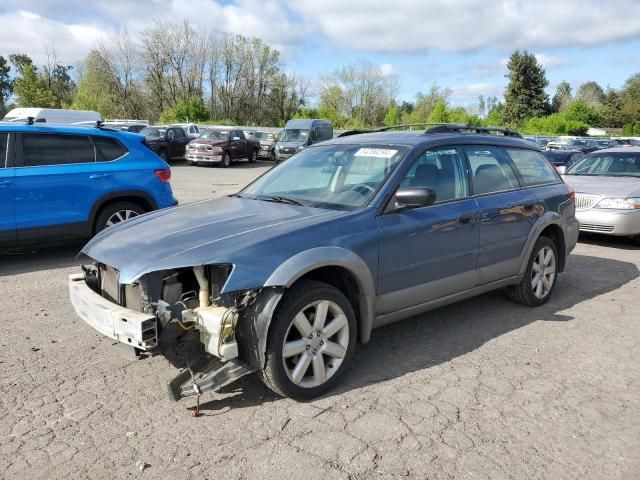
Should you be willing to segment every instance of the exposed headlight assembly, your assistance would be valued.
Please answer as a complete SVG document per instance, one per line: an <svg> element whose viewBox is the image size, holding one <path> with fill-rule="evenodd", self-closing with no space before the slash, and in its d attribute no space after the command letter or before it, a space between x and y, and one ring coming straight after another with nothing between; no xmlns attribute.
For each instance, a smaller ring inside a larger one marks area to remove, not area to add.
<svg viewBox="0 0 640 480"><path fill-rule="evenodd" d="M640 209L640 197L631 197L627 198L605 198L600 201L596 206L596 208L609 209L618 209L623 210Z"/></svg>

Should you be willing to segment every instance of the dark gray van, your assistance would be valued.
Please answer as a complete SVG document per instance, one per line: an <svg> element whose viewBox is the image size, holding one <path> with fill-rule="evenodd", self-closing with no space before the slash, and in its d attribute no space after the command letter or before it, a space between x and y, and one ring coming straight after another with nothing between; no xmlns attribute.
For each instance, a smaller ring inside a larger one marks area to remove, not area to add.
<svg viewBox="0 0 640 480"><path fill-rule="evenodd" d="M327 120L315 119L295 119L287 122L283 131L281 132L275 147L275 158L276 162L282 161L308 146L333 138L333 127L331 122Z"/></svg>

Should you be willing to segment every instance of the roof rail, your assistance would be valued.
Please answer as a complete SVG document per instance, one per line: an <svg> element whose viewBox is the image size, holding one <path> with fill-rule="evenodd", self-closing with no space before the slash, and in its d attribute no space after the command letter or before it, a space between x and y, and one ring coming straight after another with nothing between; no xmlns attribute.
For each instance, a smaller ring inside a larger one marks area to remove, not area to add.
<svg viewBox="0 0 640 480"><path fill-rule="evenodd" d="M425 127L423 126L437 127L442 126L450 128L458 128L465 127L465 124L461 124L441 122L429 122L425 123L418 123L402 124L387 126L374 131L387 131L395 129L406 128L413 131L413 127Z"/></svg>
<svg viewBox="0 0 640 480"><path fill-rule="evenodd" d="M488 127L465 124L443 124L427 130L424 132L428 134L441 133L465 133L488 134L496 133L506 136L518 138L522 138L522 135L517 131L504 127L486 126Z"/></svg>

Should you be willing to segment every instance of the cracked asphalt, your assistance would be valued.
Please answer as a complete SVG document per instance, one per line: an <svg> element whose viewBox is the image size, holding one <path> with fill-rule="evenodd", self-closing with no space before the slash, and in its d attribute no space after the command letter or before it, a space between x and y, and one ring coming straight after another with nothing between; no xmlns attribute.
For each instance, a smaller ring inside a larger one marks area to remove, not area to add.
<svg viewBox="0 0 640 480"><path fill-rule="evenodd" d="M251 374L218 393L201 397L202 417L190 417L193 399L174 404L166 399L165 382L176 372L162 356L133 361L75 316L67 295L67 274L77 271L74 260L79 244L0 257L0 477L4 479L277 479L379 479L396 478L443 479L640 479L640 251L628 241L598 237L581 239L557 285L552 301L536 310L512 304L500 290L376 330L369 344L357 346L354 364L337 390L322 399L306 403L276 398ZM182 203L233 192L270 166L260 163L227 169L174 166L174 191Z"/></svg>

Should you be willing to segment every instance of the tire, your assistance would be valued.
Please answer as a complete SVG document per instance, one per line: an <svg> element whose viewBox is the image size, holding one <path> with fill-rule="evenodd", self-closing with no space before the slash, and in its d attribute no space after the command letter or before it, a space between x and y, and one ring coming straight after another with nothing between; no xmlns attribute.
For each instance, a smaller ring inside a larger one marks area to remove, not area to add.
<svg viewBox="0 0 640 480"><path fill-rule="evenodd" d="M228 152L223 153L223 157L220 164L223 168L228 168L231 164L231 160L230 156Z"/></svg>
<svg viewBox="0 0 640 480"><path fill-rule="evenodd" d="M270 326L267 341L264 370L260 371L260 377L267 387L277 394L299 400L315 398L329 391L344 373L352 359L356 342L357 328L354 310L344 294L332 286L321 282L305 280L293 286L287 293L275 313ZM315 327L311 320L322 306L326 306L324 328ZM306 320L304 336L297 325L301 313ZM285 343L290 347L289 352L285 352Z"/></svg>
<svg viewBox="0 0 640 480"><path fill-rule="evenodd" d="M270 160L275 163L276 163L276 158L275 151L272 151L270 155Z"/></svg>
<svg viewBox="0 0 640 480"><path fill-rule="evenodd" d="M197 164L197 163L193 161L187 160L187 164L190 166L196 166Z"/></svg>
<svg viewBox="0 0 640 480"><path fill-rule="evenodd" d="M507 292L511 300L526 306L538 306L547 302L552 295L554 289L557 282L558 270L558 257L557 248L554 242L548 237L540 236L535 244L531 256L528 261L527 268L522 280L518 285L508 288ZM541 272L540 269L541 261L544 266ZM548 257L549 252L552 252L552 257Z"/></svg>
<svg viewBox="0 0 640 480"><path fill-rule="evenodd" d="M127 201L120 201L108 205L101 210L96 219L94 229L94 234L99 232L112 225L145 213L146 209L135 203Z"/></svg>
<svg viewBox="0 0 640 480"><path fill-rule="evenodd" d="M257 155L256 151L252 151L249 155L248 160L249 163L256 163L257 159Z"/></svg>
<svg viewBox="0 0 640 480"><path fill-rule="evenodd" d="M169 160L168 158L165 150L160 150L158 153L158 155L163 161L168 162Z"/></svg>

